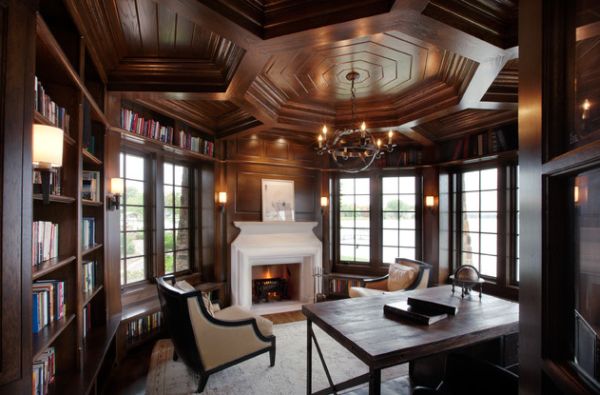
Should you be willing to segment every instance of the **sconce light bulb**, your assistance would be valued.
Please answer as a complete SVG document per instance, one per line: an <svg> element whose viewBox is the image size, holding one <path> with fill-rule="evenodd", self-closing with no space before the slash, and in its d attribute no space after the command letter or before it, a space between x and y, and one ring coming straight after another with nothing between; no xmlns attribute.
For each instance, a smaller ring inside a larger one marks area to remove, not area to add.
<svg viewBox="0 0 600 395"><path fill-rule="evenodd" d="M582 109L585 111L587 111L591 108L591 104L589 100L587 99L585 99L582 105Z"/></svg>

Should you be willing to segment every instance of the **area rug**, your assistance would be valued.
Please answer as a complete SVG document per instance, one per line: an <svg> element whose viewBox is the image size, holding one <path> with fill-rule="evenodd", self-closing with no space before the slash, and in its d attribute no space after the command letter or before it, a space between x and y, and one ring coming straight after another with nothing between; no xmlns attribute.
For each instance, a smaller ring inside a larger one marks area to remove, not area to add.
<svg viewBox="0 0 600 395"><path fill-rule="evenodd" d="M216 395L243 394L278 395L306 394L306 321L274 325L274 333L277 338L276 365L270 369L268 352L264 354L211 375L203 393ZM146 393L154 395L170 394L174 395L195 393L198 383L198 377L180 361L176 362L172 360L173 346L169 339L158 341L153 350L146 386ZM367 366L320 329L313 325L314 331L335 384L369 372ZM316 351L313 345L313 391L328 387L327 379ZM382 380L387 380L408 374L408 364L384 370L382 374Z"/></svg>

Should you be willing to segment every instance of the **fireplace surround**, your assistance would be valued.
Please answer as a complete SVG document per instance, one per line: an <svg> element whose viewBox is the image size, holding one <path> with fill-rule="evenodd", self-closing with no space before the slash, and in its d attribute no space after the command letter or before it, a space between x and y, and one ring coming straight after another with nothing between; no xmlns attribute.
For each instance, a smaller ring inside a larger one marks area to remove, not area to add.
<svg viewBox="0 0 600 395"><path fill-rule="evenodd" d="M315 294L322 292L321 273L322 275L322 243L315 235L312 230L319 223L315 222L233 222L241 231L237 238L231 243L231 286L232 304L251 309L257 306L252 303L253 295L253 281L252 268L256 266L271 265L298 264L298 282L295 303L288 305L288 311L300 309L302 304L314 302ZM268 303L260 309L261 313L278 312L277 303Z"/></svg>

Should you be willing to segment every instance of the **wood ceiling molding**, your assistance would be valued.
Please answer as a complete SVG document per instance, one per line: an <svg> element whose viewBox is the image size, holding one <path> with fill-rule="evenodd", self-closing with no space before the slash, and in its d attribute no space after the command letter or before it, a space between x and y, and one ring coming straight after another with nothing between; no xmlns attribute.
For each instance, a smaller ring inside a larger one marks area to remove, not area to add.
<svg viewBox="0 0 600 395"><path fill-rule="evenodd" d="M394 2L393 0L303 0L299 1L295 0L197 0L259 37L267 39L352 20L389 12Z"/></svg>
<svg viewBox="0 0 600 395"><path fill-rule="evenodd" d="M518 0L431 0L424 10L423 14L481 39L487 42L504 49L516 46L518 42L518 25L517 21L518 15Z"/></svg>
<svg viewBox="0 0 600 395"><path fill-rule="evenodd" d="M516 122L518 117L517 111L513 110L507 110L499 111L493 110L465 109L465 110L422 124L415 128L416 131L427 136L435 141L441 141L450 139L510 123Z"/></svg>
<svg viewBox="0 0 600 395"><path fill-rule="evenodd" d="M482 99L482 101L501 102L518 103L518 82L519 72L518 59L513 59L507 63L498 75Z"/></svg>
<svg viewBox="0 0 600 395"><path fill-rule="evenodd" d="M165 90L185 92L225 92L245 53L244 49L238 46L231 41L205 29L160 2L149 0L109 0L105 1L83 0L65 0L75 16L76 21L88 38L90 50L97 55L108 77L108 86L109 90L134 91L156 91Z"/></svg>
<svg viewBox="0 0 600 395"><path fill-rule="evenodd" d="M189 100L159 99L137 99L136 102L142 105L157 111L181 120L196 128L208 133L213 134L219 138L227 136L243 130L261 125L261 123L252 116L229 101Z"/></svg>

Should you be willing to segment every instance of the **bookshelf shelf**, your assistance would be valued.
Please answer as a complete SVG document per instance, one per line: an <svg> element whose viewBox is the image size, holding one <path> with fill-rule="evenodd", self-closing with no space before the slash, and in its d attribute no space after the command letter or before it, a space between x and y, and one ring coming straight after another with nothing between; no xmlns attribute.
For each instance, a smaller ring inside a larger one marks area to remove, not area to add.
<svg viewBox="0 0 600 395"><path fill-rule="evenodd" d="M39 355L42 352L49 346L53 343L56 338L66 329L75 318L75 314L71 314L59 320L51 323L51 324L45 327L39 332L37 334L33 334L32 348L32 352L33 356L32 360L35 360Z"/></svg>
<svg viewBox="0 0 600 395"><path fill-rule="evenodd" d="M48 274L54 272L54 271L75 261L77 257L73 256L68 256L64 257L58 257L54 258L44 261L37 265L32 268L32 279L35 280Z"/></svg>
<svg viewBox="0 0 600 395"><path fill-rule="evenodd" d="M62 378L57 384L57 389L63 389L67 393L87 394L90 393L108 353L111 349L120 320L120 315L117 314L110 317L106 325L94 328L88 335L83 344L81 353L82 357L81 363L82 369L79 371L74 371Z"/></svg>
<svg viewBox="0 0 600 395"><path fill-rule="evenodd" d="M49 197L49 201L55 203L70 204L75 203L76 199L72 197L61 195L50 195ZM43 199L43 195L41 194L34 194L32 199L42 201Z"/></svg>
<svg viewBox="0 0 600 395"><path fill-rule="evenodd" d="M89 164L97 165L99 166L103 164L104 163L93 154L88 151L87 149L83 148L82 149L82 154L84 162L85 162Z"/></svg>
<svg viewBox="0 0 600 395"><path fill-rule="evenodd" d="M511 150L508 151L487 155L478 156L464 159L460 159L443 162L439 163L438 166L443 167L447 167L452 166L483 162L494 160L510 160L518 158L518 150Z"/></svg>
<svg viewBox="0 0 600 395"><path fill-rule="evenodd" d="M101 202L86 199L82 199L81 202L82 205L86 206L97 207L101 207L103 206L103 202L99 201Z"/></svg>
<svg viewBox="0 0 600 395"><path fill-rule="evenodd" d="M48 119L39 112L38 111L34 111L34 122L40 124L51 126L57 126ZM70 136L65 133L64 136L64 140L67 144L71 145L75 145L76 141Z"/></svg>
<svg viewBox="0 0 600 395"><path fill-rule="evenodd" d="M95 244L95 245L82 250L82 251L81 255L84 256L90 254L95 251L98 250L103 247L103 244L97 244L99 243Z"/></svg>
<svg viewBox="0 0 600 395"><path fill-rule="evenodd" d="M84 306L90 303L92 299L105 287L101 284L95 287L92 291L87 293L83 293L83 301L82 305Z"/></svg>
<svg viewBox="0 0 600 395"><path fill-rule="evenodd" d="M216 161L216 158L193 151L185 149L150 138L133 133L121 128L112 126L110 130L120 134L123 140L145 145L181 156L186 158L197 159L205 161Z"/></svg>

